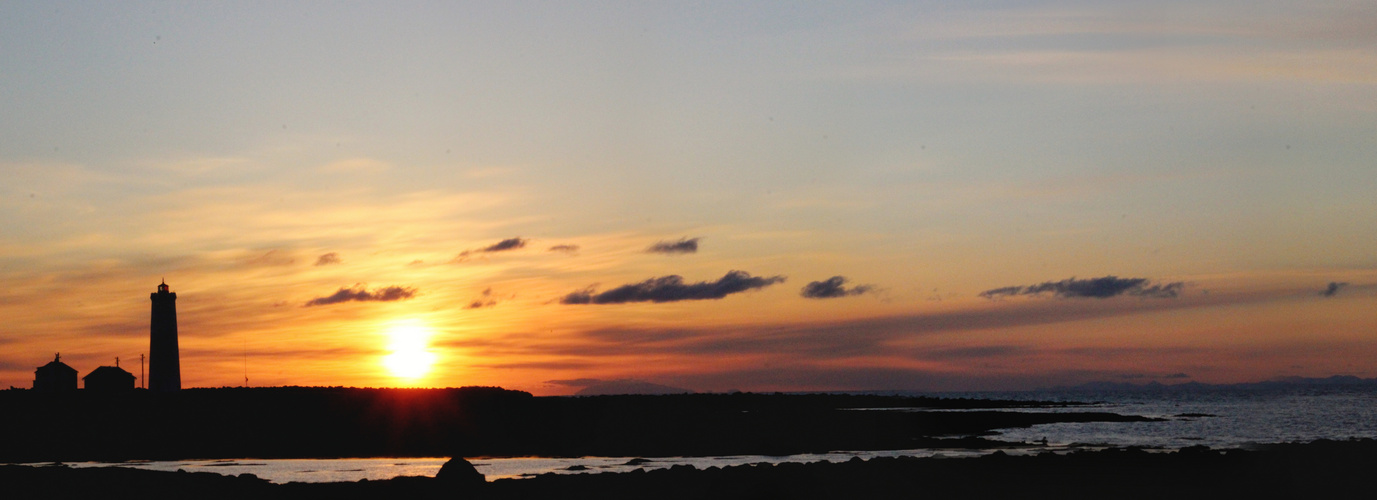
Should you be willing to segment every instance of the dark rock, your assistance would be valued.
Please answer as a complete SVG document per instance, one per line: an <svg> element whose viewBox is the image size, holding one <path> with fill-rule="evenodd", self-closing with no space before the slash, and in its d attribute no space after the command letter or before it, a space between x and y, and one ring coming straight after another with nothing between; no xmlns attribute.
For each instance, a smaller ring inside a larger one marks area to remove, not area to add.
<svg viewBox="0 0 1377 500"><path fill-rule="evenodd" d="M465 487L480 487L487 484L485 476L481 473L469 462L461 457L454 457L444 464L435 476L437 480L449 485Z"/></svg>

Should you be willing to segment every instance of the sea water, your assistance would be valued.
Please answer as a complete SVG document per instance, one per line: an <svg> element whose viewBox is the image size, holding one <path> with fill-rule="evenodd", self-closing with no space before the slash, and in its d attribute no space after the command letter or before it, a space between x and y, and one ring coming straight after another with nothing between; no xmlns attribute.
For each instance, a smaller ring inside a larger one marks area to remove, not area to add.
<svg viewBox="0 0 1377 500"><path fill-rule="evenodd" d="M688 465L701 469L752 464L809 463L824 461L841 462L857 457L867 460L872 458L908 456L925 457L967 457L984 455L986 450L914 449L910 450L847 451L779 456L745 455L698 457L588 457L566 458L535 457L473 459L469 460L487 480L527 478L546 473L561 474L575 474L666 469L678 465ZM251 474L274 483L303 482L351 482L363 479L373 480L388 479L400 476L434 476L449 458L368 458L364 459L257 459L105 462L69 462L63 464L72 467L120 467L164 471L209 472L226 475ZM39 466L51 464L25 464Z"/></svg>
<svg viewBox="0 0 1377 500"><path fill-rule="evenodd" d="M1156 422L1101 422L1048 424L1019 429L1002 429L996 439L1031 443L1045 438L1050 445L1080 444L1175 449L1197 445L1219 448L1246 448L1258 445L1289 442L1307 442L1324 439L1377 438L1377 390L1370 386L1334 386L1330 387L1295 387L1256 389L1233 389L1229 388L1186 390L1075 392L1042 391L1022 394L1028 399L1095 402L1091 406L1033 409L1027 411L1101 411L1163 419Z"/></svg>
<svg viewBox="0 0 1377 500"><path fill-rule="evenodd" d="M1377 438L1377 389L1347 386L1258 389L1219 389L1136 391L1039 391L1008 393L935 394L939 396L1092 403L1087 405L1022 408L1010 411L1045 412L1100 411L1162 419L1154 422L1104 422L1043 424L1027 428L1001 429L991 438L1019 445L1004 451L1016 454L1085 447L1138 446L1166 451L1199 444L1215 448L1245 448L1263 444L1331 439ZM743 455L735 456L650 458L620 457L549 458L543 457L475 459L469 461L490 480L529 477L545 473L573 474L661 469L683 464L701 468L763 463L841 461L895 456L958 457L981 455L993 450L912 449L877 451L850 451L782 456ZM364 459L279 459L201 460L111 463L68 463L75 467L115 466L167 471L210 472L231 475L249 473L276 483L375 480L403 476L433 476L448 458L372 458Z"/></svg>

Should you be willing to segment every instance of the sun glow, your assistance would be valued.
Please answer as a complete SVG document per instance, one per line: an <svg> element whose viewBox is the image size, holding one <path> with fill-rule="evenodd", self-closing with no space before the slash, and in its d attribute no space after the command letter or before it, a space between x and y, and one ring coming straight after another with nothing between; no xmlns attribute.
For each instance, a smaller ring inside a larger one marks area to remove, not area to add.
<svg viewBox="0 0 1377 500"><path fill-rule="evenodd" d="M430 372L437 355L429 349L429 340L433 333L429 328L412 322L395 325L385 333L389 338L388 348L389 354L383 357L382 364L393 377L413 381L426 376Z"/></svg>

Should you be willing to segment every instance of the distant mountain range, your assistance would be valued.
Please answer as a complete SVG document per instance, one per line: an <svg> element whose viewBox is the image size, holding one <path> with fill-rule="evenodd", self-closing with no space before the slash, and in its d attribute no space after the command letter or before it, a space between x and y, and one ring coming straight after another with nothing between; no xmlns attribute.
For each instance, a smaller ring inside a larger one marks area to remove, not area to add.
<svg viewBox="0 0 1377 500"><path fill-rule="evenodd" d="M1314 378L1293 376L1258 382L1227 384L1211 384L1195 382L1188 382L1177 384L1164 384L1154 381L1143 384L1120 382L1098 381L1072 386L1058 386L1043 390L1064 391L1204 391L1225 389L1240 390L1259 390L1304 387L1323 387L1348 386L1377 388L1377 378L1361 378L1350 375L1336 375L1324 378Z"/></svg>

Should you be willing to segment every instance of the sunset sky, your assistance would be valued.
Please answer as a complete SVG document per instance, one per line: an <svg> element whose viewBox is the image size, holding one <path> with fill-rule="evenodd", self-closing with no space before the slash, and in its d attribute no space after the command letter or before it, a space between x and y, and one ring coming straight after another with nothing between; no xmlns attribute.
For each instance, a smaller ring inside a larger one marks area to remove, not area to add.
<svg viewBox="0 0 1377 500"><path fill-rule="evenodd" d="M548 2L0 2L0 387L31 387L35 369L57 354L82 375L116 360L133 373L148 349L150 294L164 278L177 296L184 387L253 385L498 386L541 394L569 394L602 381L634 380L704 391L1023 389L1096 380L1229 383L1290 376L1377 375L1377 5L1372 2Z"/></svg>

